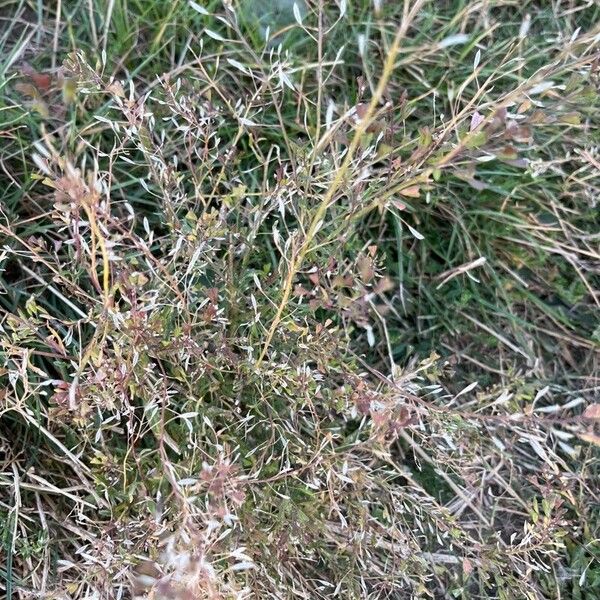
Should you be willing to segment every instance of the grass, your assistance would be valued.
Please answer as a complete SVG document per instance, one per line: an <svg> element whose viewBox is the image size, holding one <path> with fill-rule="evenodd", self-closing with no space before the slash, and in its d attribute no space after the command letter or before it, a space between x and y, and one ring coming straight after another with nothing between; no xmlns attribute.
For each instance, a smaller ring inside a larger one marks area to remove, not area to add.
<svg viewBox="0 0 600 600"><path fill-rule="evenodd" d="M600 10L594 2L367 2L283 3L270 28L261 3L64 0L57 3L4 0L0 12L1 260L0 515L0 588L8 598L530 598L596 598L600 592L598 496L599 252L598 59Z"/></svg>

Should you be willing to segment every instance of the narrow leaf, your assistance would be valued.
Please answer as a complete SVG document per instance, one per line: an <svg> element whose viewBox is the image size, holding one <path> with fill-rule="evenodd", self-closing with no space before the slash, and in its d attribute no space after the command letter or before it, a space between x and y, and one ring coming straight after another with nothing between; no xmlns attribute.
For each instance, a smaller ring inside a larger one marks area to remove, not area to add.
<svg viewBox="0 0 600 600"><path fill-rule="evenodd" d="M300 12L300 10L296 1L293 5L293 13L296 21L301 27L302 23L302 16Z"/></svg>
<svg viewBox="0 0 600 600"><path fill-rule="evenodd" d="M197 3L192 0L189 0L189 5L196 11L200 14L203 15L209 15L209 12L203 7Z"/></svg>
<svg viewBox="0 0 600 600"><path fill-rule="evenodd" d="M411 226L407 224L407 226L410 232L415 238L419 240L423 240L424 238L424 236L412 227Z"/></svg>

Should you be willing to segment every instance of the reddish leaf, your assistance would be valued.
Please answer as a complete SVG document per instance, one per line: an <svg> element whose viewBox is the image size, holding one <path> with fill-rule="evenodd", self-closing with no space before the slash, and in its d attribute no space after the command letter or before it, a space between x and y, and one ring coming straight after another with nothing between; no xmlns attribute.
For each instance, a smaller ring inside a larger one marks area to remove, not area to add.
<svg viewBox="0 0 600 600"><path fill-rule="evenodd" d="M366 103L358 103L355 108L357 121L364 119L367 113L368 107L369 105Z"/></svg>
<svg viewBox="0 0 600 600"><path fill-rule="evenodd" d="M509 160L513 160L517 159L518 155L517 150L512 146L506 145L497 152L497 156L502 159Z"/></svg>
<svg viewBox="0 0 600 600"><path fill-rule="evenodd" d="M308 275L309 280L316 286L319 284L319 276L318 272L313 272Z"/></svg>
<svg viewBox="0 0 600 600"><path fill-rule="evenodd" d="M583 413L583 417L587 419L600 420L600 404L596 403L587 406Z"/></svg>
<svg viewBox="0 0 600 600"><path fill-rule="evenodd" d="M400 194L407 197L416 198L420 197L420 188L418 185L414 185L403 189L399 191Z"/></svg>
<svg viewBox="0 0 600 600"><path fill-rule="evenodd" d="M32 81L36 88L42 92L48 91L52 83L52 79L51 75L43 73L34 72L29 75Z"/></svg>
<svg viewBox="0 0 600 600"><path fill-rule="evenodd" d="M483 115L482 115L476 111L475 111L471 117L470 130L471 131L475 130L485 119Z"/></svg>
<svg viewBox="0 0 600 600"><path fill-rule="evenodd" d="M462 563L464 575L468 576L472 573L473 569L473 566L470 560L466 557L464 557Z"/></svg>
<svg viewBox="0 0 600 600"><path fill-rule="evenodd" d="M527 143L531 141L532 137L532 132L530 127L526 125L517 125L514 121L508 124L506 131L506 136L515 141L521 143Z"/></svg>
<svg viewBox="0 0 600 600"><path fill-rule="evenodd" d="M33 67L26 63L21 67L22 75L30 79L32 84L37 88L37 90L43 93L48 91L51 86L52 82L52 76L49 74L36 71Z"/></svg>

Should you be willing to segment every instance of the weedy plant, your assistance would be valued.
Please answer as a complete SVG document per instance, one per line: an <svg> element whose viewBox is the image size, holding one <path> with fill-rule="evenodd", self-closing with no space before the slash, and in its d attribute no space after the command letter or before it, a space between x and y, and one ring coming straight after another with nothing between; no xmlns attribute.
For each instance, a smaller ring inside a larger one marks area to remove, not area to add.
<svg viewBox="0 0 600 600"><path fill-rule="evenodd" d="M592 2L309 2L288 6L272 28L249 2L63 2L52 5L10 1L11 19L3 21L0 112L2 140L0 465L3 591L8 598L98 599L361 598L596 598L600 590L598 559L598 274L598 154L597 150L599 10Z"/></svg>

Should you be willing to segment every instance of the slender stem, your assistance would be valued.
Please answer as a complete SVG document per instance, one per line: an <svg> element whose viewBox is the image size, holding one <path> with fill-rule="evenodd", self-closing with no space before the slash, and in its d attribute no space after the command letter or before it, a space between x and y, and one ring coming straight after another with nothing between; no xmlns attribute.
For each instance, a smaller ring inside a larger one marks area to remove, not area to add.
<svg viewBox="0 0 600 600"><path fill-rule="evenodd" d="M425 0L417 0L409 12L408 7L408 0L405 0L403 18L385 61L381 77L364 116L358 125L343 162L316 211L304 240L297 253L292 257L285 283L282 298L270 327L264 344L255 366L260 367L263 361L290 297L295 276L300 269L309 250L312 242L337 192L344 181L357 149L375 114L379 103L383 95L394 68L395 61L402 41L405 37L411 23Z"/></svg>

